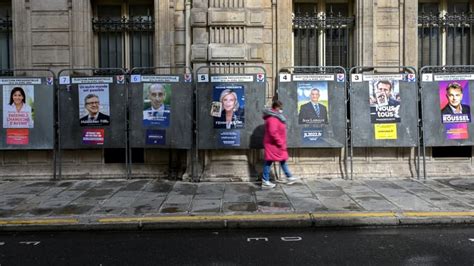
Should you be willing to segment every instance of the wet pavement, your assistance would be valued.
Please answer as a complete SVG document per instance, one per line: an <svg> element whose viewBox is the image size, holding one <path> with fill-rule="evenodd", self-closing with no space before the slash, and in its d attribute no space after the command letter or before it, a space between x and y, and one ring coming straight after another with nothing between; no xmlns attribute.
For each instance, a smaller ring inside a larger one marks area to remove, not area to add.
<svg viewBox="0 0 474 266"><path fill-rule="evenodd" d="M207 215L287 214L312 213L326 213L409 212L466 212L466 216L473 218L474 204L473 178L442 178L422 180L402 179L379 180L375 179L345 180L339 179L323 179L303 180L291 185L279 184L275 189L261 188L260 183L238 182L217 183L213 182L194 183L151 179L119 180L75 180L53 181L0 181L0 220L23 219L38 219L62 217L86 218L91 217L154 217L174 215L184 216Z"/></svg>
<svg viewBox="0 0 474 266"><path fill-rule="evenodd" d="M259 183L192 183L161 180L93 180L47 182L41 181L22 181L0 182L0 213L2 217L27 216L76 215L108 214L113 215L136 215L174 213L229 213L252 212L303 212L326 211L395 211L399 210L422 211L439 211L474 210L474 191L466 189L473 182L469 179L439 179L422 181L412 180L363 180L351 181L335 179L306 180L290 185L279 184L275 189L260 188Z"/></svg>

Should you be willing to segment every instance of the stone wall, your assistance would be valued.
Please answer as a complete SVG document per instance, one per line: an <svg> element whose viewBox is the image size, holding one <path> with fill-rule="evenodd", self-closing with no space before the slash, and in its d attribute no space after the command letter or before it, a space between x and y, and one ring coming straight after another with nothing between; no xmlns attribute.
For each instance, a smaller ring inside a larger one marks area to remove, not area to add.
<svg viewBox="0 0 474 266"><path fill-rule="evenodd" d="M204 65L225 66L259 65L265 68L269 85L267 89L268 100L274 95L274 81L279 69L293 64L292 20L293 0L193 0L190 19L192 40L190 44L186 42L186 0L164 1L154 0L155 34L154 60L156 66L178 65L183 67L190 58L194 69ZM12 0L13 24L14 62L15 68L50 68L55 71L66 68L92 67L97 65L95 52L97 48L92 30L93 1L85 0ZM350 2L357 21L354 36L356 65L400 65L417 66L417 31L416 22L418 1L396 0L359 0ZM353 177L416 177L417 150L406 148L354 148ZM263 157L262 150L200 151L203 180L253 180L260 174ZM337 149L290 149L290 166L295 174L309 178L332 177L349 177L350 173L345 163L345 151ZM52 176L53 151L0 151L0 176L5 179L37 177L48 178ZM64 178L98 178L123 177L124 169L122 164L105 164L103 150L66 151L62 154ZM144 150L145 164L134 165L134 177L168 177L168 166L177 170L173 175L181 176L190 162L190 153L185 151L172 152L168 151ZM431 152L428 148L427 171L429 176L472 173L472 158L435 159L430 156Z"/></svg>

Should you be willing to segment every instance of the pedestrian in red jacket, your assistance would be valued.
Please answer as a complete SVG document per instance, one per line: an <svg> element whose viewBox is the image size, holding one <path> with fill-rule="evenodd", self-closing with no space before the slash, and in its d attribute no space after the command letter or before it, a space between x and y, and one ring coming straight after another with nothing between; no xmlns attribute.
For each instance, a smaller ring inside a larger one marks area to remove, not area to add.
<svg viewBox="0 0 474 266"><path fill-rule="evenodd" d="M289 170L286 161L288 158L286 128L286 119L283 114L282 103L277 100L272 103L272 108L264 110L265 130L263 144L264 144L265 160L263 170L262 187L268 187L272 188L276 186L274 183L270 182L270 172L272 163L278 161L279 161L287 179L282 182L290 184L294 183L298 178L294 177Z"/></svg>

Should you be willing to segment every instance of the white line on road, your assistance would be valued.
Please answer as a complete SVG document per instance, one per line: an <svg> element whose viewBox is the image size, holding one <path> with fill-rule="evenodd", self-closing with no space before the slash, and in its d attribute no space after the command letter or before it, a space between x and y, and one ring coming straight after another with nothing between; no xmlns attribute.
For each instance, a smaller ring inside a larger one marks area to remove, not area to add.
<svg viewBox="0 0 474 266"><path fill-rule="evenodd" d="M22 241L18 243L28 245L33 245L35 246L41 243L39 242L41 241Z"/></svg>
<svg viewBox="0 0 474 266"><path fill-rule="evenodd" d="M266 240L264 241L268 242L268 238L264 237L257 237L253 238L247 238L247 242L248 242L255 240L255 241L262 240Z"/></svg>

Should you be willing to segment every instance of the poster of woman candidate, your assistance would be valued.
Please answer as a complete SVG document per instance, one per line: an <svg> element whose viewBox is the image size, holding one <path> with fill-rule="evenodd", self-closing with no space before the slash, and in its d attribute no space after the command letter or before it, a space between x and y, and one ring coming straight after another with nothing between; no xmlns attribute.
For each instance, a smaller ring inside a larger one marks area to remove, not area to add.
<svg viewBox="0 0 474 266"><path fill-rule="evenodd" d="M462 80L458 81L439 81L439 93L441 116L441 120L443 124L460 123L470 123L471 121L470 103L469 90L469 82L466 80Z"/></svg>
<svg viewBox="0 0 474 266"><path fill-rule="evenodd" d="M154 126L168 127L170 120L171 90L171 84L151 83L143 83L143 125L146 126L156 125Z"/></svg>
<svg viewBox="0 0 474 266"><path fill-rule="evenodd" d="M34 128L34 85L3 85L3 128Z"/></svg>
<svg viewBox="0 0 474 266"><path fill-rule="evenodd" d="M236 129L240 128L244 128L245 116L244 118L245 101L244 86L240 85L216 85L213 89L213 102L211 105L211 114L214 118L214 128ZM215 111L221 109L220 113ZM220 106L220 109L216 107Z"/></svg>
<svg viewBox="0 0 474 266"><path fill-rule="evenodd" d="M79 118L81 126L102 126L110 124L110 115L109 92L109 84L79 84Z"/></svg>
<svg viewBox="0 0 474 266"><path fill-rule="evenodd" d="M298 110L298 124L315 124L328 123L328 108L329 104L328 97L328 81L318 81L316 82L305 82L297 83L297 92L298 102L297 106Z"/></svg>
<svg viewBox="0 0 474 266"><path fill-rule="evenodd" d="M369 95L370 115L372 123L385 123L402 122L399 114L401 102L399 87L399 80L375 80L370 82L369 83Z"/></svg>

